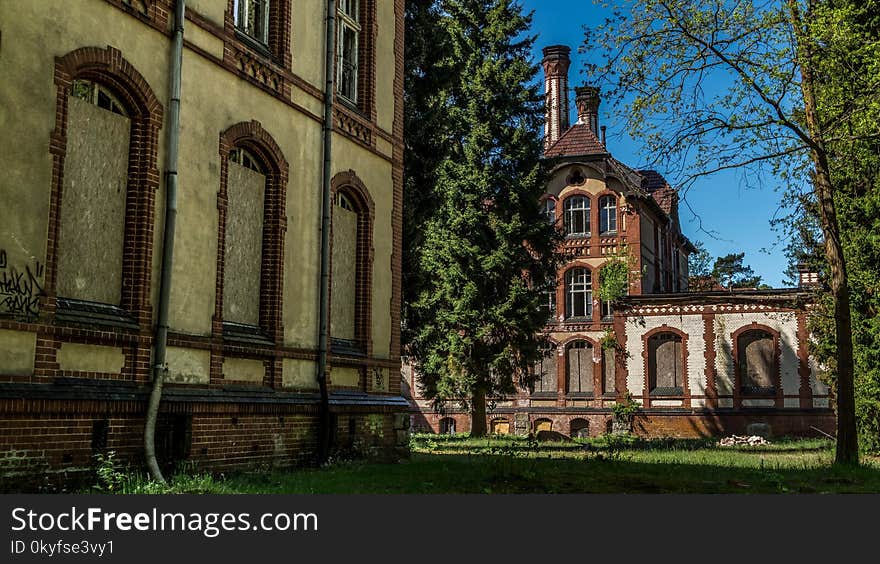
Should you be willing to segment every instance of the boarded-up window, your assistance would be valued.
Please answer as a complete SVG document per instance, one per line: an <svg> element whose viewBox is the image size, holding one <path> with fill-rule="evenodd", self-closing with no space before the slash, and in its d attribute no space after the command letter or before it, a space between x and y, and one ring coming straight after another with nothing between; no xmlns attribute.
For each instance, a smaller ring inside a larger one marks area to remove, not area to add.
<svg viewBox="0 0 880 564"><path fill-rule="evenodd" d="M580 418L575 418L570 423L570 436L574 438L589 438L589 423L586 419Z"/></svg>
<svg viewBox="0 0 880 564"><path fill-rule="evenodd" d="M557 352L555 346L546 351L542 359L535 363L535 371L536 379L534 383L534 393L555 393L557 390Z"/></svg>
<svg viewBox="0 0 880 564"><path fill-rule="evenodd" d="M68 102L67 143L61 199L57 288L58 296L116 305L121 303L123 248L131 123L109 93L92 83L76 80L74 91Z"/></svg>
<svg viewBox="0 0 880 564"><path fill-rule="evenodd" d="M651 337L648 342L649 372L650 388L652 392L674 394L678 395L682 393L683 373L682 338L674 333L661 333Z"/></svg>
<svg viewBox="0 0 880 564"><path fill-rule="evenodd" d="M603 349L602 353L603 363L603 393L607 394L611 394L616 391L615 378L616 365L615 364L615 352L611 349Z"/></svg>
<svg viewBox="0 0 880 564"><path fill-rule="evenodd" d="M510 433L510 424L508 420L504 418L496 418L491 421L490 429L492 434L501 435L506 435Z"/></svg>
<svg viewBox="0 0 880 564"><path fill-rule="evenodd" d="M594 388L593 383L593 348L589 342L585 341L575 341L568 347L566 379L567 393L572 394L576 394L593 393Z"/></svg>
<svg viewBox="0 0 880 564"><path fill-rule="evenodd" d="M750 330L739 335L737 344L738 352L738 362L742 392L749 393L774 392L775 352L774 339L772 335L765 331L759 330Z"/></svg>
<svg viewBox="0 0 880 564"><path fill-rule="evenodd" d="M223 311L224 321L259 326L264 205L266 178L250 155L242 150L237 150L230 155L227 186L228 208L226 221Z"/></svg>
<svg viewBox="0 0 880 564"><path fill-rule="evenodd" d="M358 215L350 199L342 194L338 194L333 209L332 243L331 336L336 339L356 341L356 326L355 322L356 312L358 222Z"/></svg>
<svg viewBox="0 0 880 564"><path fill-rule="evenodd" d="M552 431L552 421L548 419L539 419L534 422L534 432L547 431Z"/></svg>

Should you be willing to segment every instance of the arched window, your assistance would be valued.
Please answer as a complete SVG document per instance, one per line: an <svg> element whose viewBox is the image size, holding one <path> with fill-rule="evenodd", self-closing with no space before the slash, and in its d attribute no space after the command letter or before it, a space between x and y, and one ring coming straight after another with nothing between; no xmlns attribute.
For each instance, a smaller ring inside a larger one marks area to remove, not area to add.
<svg viewBox="0 0 880 564"><path fill-rule="evenodd" d="M592 275L589 269L578 267L569 270L566 274L566 318L588 318L592 317Z"/></svg>
<svg viewBox="0 0 880 564"><path fill-rule="evenodd" d="M502 417L492 419L490 423L490 430L491 434L498 435L508 435L510 432L510 424L507 419Z"/></svg>
<svg viewBox="0 0 880 564"><path fill-rule="evenodd" d="M371 278L370 272L372 241L372 204L365 186L352 172L338 174L333 181L333 195L331 237L331 251L330 328L331 344L334 350L354 354L369 354Z"/></svg>
<svg viewBox="0 0 880 564"><path fill-rule="evenodd" d="M557 390L557 350L555 345L553 345L545 351L545 355L538 361L534 364L534 373L536 377L533 386L533 393L539 394L544 393L550 393L555 394Z"/></svg>
<svg viewBox="0 0 880 564"><path fill-rule="evenodd" d="M64 187L62 192L57 287L57 294L61 297L120 306L122 298L123 262L130 151L131 121L126 110L115 94L108 88L92 80L77 79L73 81L68 102L67 129L67 153L65 161Z"/></svg>
<svg viewBox="0 0 880 564"><path fill-rule="evenodd" d="M449 417L445 417L440 420L440 424L439 426L440 430L440 434L448 435L452 435L456 433L456 424L455 419Z"/></svg>
<svg viewBox="0 0 880 564"><path fill-rule="evenodd" d="M600 233L608 233L617 231L617 199L615 196L607 195L599 199Z"/></svg>
<svg viewBox="0 0 880 564"><path fill-rule="evenodd" d="M589 438L590 435L589 430L589 421L582 418L577 418L570 421L570 436L573 438Z"/></svg>
<svg viewBox="0 0 880 564"><path fill-rule="evenodd" d="M649 389L651 393L659 395L682 395L684 378L683 369L683 349L681 336L671 332L663 332L651 336L648 340Z"/></svg>
<svg viewBox="0 0 880 564"><path fill-rule="evenodd" d="M588 394L592 395L594 391L593 378L593 347L588 341L582 340L577 340L568 345L567 352L566 379L566 392L573 395L582 394Z"/></svg>
<svg viewBox="0 0 880 564"><path fill-rule="evenodd" d="M230 151L227 172L227 210L225 231L224 280L223 322L256 327L260 326L260 312L261 278L263 259L263 233L266 186L265 166L254 154L244 147L236 147Z"/></svg>
<svg viewBox="0 0 880 564"><path fill-rule="evenodd" d="M590 198L583 196L573 196L566 199L564 203L564 223L566 235L579 236L585 236L590 234Z"/></svg>
<svg viewBox="0 0 880 564"><path fill-rule="evenodd" d="M257 121L238 123L222 133L220 138L221 182L218 198L219 215L217 293L214 316L222 320L222 332L226 338L245 337L249 339L257 338L275 342L281 339L283 331L281 326L283 261L284 217L287 171L287 163L274 139Z"/></svg>
<svg viewBox="0 0 880 564"><path fill-rule="evenodd" d="M615 355L615 351L612 349L603 348L602 353L603 392L606 395L613 395L616 391L616 383L615 374L616 370Z"/></svg>
<svg viewBox="0 0 880 564"><path fill-rule="evenodd" d="M774 336L769 332L759 329L744 331L737 338L737 361L740 389L743 394L775 394L777 374L776 349Z"/></svg>

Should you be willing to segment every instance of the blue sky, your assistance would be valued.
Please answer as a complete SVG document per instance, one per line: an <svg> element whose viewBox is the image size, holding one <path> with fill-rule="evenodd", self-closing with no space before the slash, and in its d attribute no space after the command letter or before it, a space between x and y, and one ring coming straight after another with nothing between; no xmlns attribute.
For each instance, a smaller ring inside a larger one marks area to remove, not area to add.
<svg viewBox="0 0 880 564"><path fill-rule="evenodd" d="M774 191L774 179L766 177L762 188L747 187L742 180L742 173L734 171L700 180L691 188L686 197L692 213L685 204L680 206L680 216L683 233L693 241L701 241L714 257L732 253L745 252L744 263L751 266L764 282L774 287L782 287L788 261L784 254L784 243L779 243L777 233L771 229L770 221L778 212L780 194ZM571 87L585 82L584 65L590 55L577 52L584 39L583 25L602 22L609 12L597 6L590 0L521 0L526 10L534 10L533 31L538 37L535 49L536 62L540 60L542 48L548 45L563 44L571 47L573 61L569 77ZM608 148L615 157L631 166L638 167L648 161L641 153L641 144L625 135L625 123L609 113L610 106L600 107L600 123L608 126ZM705 229L713 232L714 237L699 230L700 220Z"/></svg>

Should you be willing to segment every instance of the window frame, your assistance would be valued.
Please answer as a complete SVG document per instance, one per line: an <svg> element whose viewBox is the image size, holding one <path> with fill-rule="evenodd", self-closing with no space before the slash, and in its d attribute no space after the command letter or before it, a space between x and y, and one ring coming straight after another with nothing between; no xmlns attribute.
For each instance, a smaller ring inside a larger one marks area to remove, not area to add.
<svg viewBox="0 0 880 564"><path fill-rule="evenodd" d="M565 320L583 320L592 319L593 313L593 305L592 272L588 267L582 266L577 266L568 270L565 275ZM584 294L584 307L585 311L575 311L574 307L575 294ZM575 282L574 280L575 276L583 276L583 280ZM575 286L580 286L576 290Z"/></svg>
<svg viewBox="0 0 880 564"><path fill-rule="evenodd" d="M341 0L337 5L337 18L338 22L336 57L336 94L343 100L357 107L362 100L359 100L360 74L361 37L364 27L362 23L361 0ZM350 54L352 61L348 61L345 57L345 36L347 31L352 33L354 38L353 52ZM352 81L348 89L344 89L344 79L346 71L349 71ZM342 7L347 4L348 10ZM353 3L354 9L350 9Z"/></svg>
<svg viewBox="0 0 880 564"><path fill-rule="evenodd" d="M596 392L595 381L595 363L593 360L596 344L586 339L580 339L569 341L565 347L565 376L566 396L571 397L595 397ZM587 368L587 374L585 375L579 369L577 381L581 389L584 377L589 386L588 390L579 389L573 391L572 386L573 377L570 351L575 349L580 350L590 349L590 353Z"/></svg>
<svg viewBox="0 0 880 564"><path fill-rule="evenodd" d="M233 24L235 29L258 43L265 48L269 50L269 30L274 0L233 0ZM259 3L264 3L261 26L262 25L261 33L258 36L254 31L247 28L248 12L251 7ZM245 25L241 25L241 19L244 19Z"/></svg>
<svg viewBox="0 0 880 564"><path fill-rule="evenodd" d="M564 229L566 237L591 237L591 197L581 194L577 194L568 197L563 201L564 224ZM583 230L574 232L573 227L577 215L582 216ZM576 208L576 204L582 204Z"/></svg>
<svg viewBox="0 0 880 564"><path fill-rule="evenodd" d="M646 357L646 381L649 394L653 396L674 396L679 397L684 395L687 388L687 359L686 338L677 331L673 331L668 327L663 327L659 330L648 333L644 336ZM652 347L652 343L661 340L679 343L679 352L676 362L677 373L678 385L668 386L659 386L658 381L656 353L660 346Z"/></svg>
<svg viewBox="0 0 880 564"><path fill-rule="evenodd" d="M607 194L599 198L599 213L600 235L618 233L617 198L615 195ZM610 226L613 221L613 228Z"/></svg>

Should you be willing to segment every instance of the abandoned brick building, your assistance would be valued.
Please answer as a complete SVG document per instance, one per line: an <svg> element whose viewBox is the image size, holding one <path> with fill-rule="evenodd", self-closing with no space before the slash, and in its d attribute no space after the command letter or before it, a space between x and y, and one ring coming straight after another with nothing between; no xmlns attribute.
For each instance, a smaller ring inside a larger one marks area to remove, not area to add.
<svg viewBox="0 0 880 564"><path fill-rule="evenodd" d="M548 322L545 329L554 346L535 368L538 378L532 389L523 389L515 396L491 400L487 421L490 432L524 434L548 429L572 436L596 436L612 429L612 406L630 394L641 406L632 430L646 436L700 436L752 432L780 435L816 434L814 427L830 432L835 427L826 386L818 379L819 369L807 353L807 313L810 293L802 289L688 292L688 255L695 250L679 227L677 191L655 170L635 170L615 159L606 148L604 129L599 127L599 90L594 87L576 88L577 122L570 124L568 91L569 47L555 45L544 49L546 108L544 156L553 170L542 201L548 219L564 230L565 265L558 271L558 287L547 295ZM411 399L413 430L447 433L470 431L470 415L452 405L438 413L419 392L417 374L404 365L404 389ZM612 305L599 299L599 268L623 245L631 262L628 296ZM613 331L615 347L602 346L609 331Z"/></svg>
<svg viewBox="0 0 880 564"><path fill-rule="evenodd" d="M400 394L399 329L403 170L403 0L344 0L336 3L336 33L328 33L327 2L319 0L187 0L182 37L177 220L168 311L167 376L156 435L160 464L186 461L207 469L289 466L313 460L318 442L321 285L325 279L328 396L335 445L392 455L406 445L407 402ZM0 3L1 56L0 179L0 481L5 491L59 482L90 470L98 453L115 452L122 462L142 463L146 407L154 369L166 214L166 164L169 158L177 0L48 0ZM333 93L324 93L329 76L336 82ZM321 202L325 193L332 194L328 211ZM333 216L325 230L322 210Z"/></svg>

